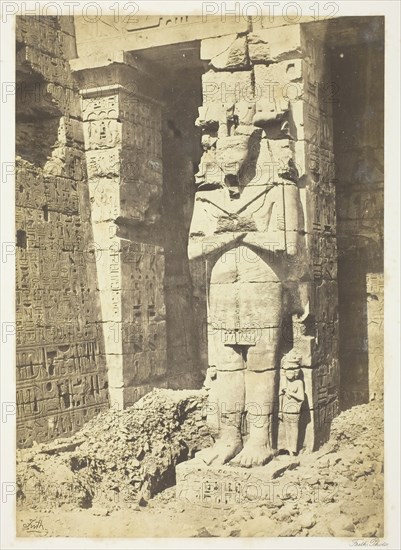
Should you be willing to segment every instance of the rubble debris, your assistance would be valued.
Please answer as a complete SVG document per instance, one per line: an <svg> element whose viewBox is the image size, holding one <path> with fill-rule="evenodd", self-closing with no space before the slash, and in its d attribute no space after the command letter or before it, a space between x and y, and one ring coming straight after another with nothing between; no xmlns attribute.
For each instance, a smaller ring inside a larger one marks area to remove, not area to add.
<svg viewBox="0 0 401 550"><path fill-rule="evenodd" d="M41 500L35 500L34 494L28 492L25 501L20 491L18 502L25 510L19 510L19 520L23 523L26 513L32 518L36 507L38 517L43 518L51 536L86 536L112 531L116 536L150 536L148 525L152 525L152 536L190 536L254 537L297 536L362 538L382 537L384 532L383 491L383 402L375 401L343 411L332 423L330 441L314 454L299 454L299 465L295 470L287 470L275 480L271 499L265 502L251 501L228 510L219 510L178 501L175 497L175 487L170 486L146 500L145 491L160 490L164 484L155 482L151 475L142 477L142 493L133 491L136 501L127 504L121 499L114 501L99 498L117 494L110 488L118 485L120 479L125 479L120 467L124 450L133 460L141 448L144 452L137 474L143 465L155 464L161 472L162 457L155 451L154 443L162 441L164 428L178 422L170 434L167 446L173 457L185 460L179 453L182 446L178 441L183 440L188 448L187 459L195 449L208 445L195 426L198 419L202 417L201 410L204 397L201 392L179 392L164 390L157 390L137 403L137 409L132 408L117 414L111 412L100 416L68 442L80 441L75 450L51 454L49 445L19 451L18 476L21 492L24 488L21 481L29 476L56 484L60 495L55 505L60 506L64 502L62 514L44 494ZM73 478L77 489L69 511L66 491L62 486L62 479L66 483ZM73 472L69 465L73 456L78 462L78 452L81 460L92 460L91 467L85 466ZM155 417L162 417L164 427L156 427L154 433L147 437ZM125 430L130 441L114 442ZM67 448L67 440L60 440L55 447ZM101 469L100 459L107 459L109 464ZM77 521L76 511L79 506L81 520ZM143 420L145 411L150 421ZM99 482L94 478L97 471L99 476ZM150 450L145 452L146 441ZM131 440L135 431L137 439ZM145 426L137 426L142 420Z"/></svg>
<svg viewBox="0 0 401 550"><path fill-rule="evenodd" d="M55 506L65 506L87 508L96 503L107 502L115 507L120 502L133 501L142 505L158 492L175 483L175 465L194 456L195 452L211 444L212 440L202 415L206 395L200 391L178 391L162 389L156 389L146 395L133 406L123 411L111 410L102 413L87 423L82 430L67 440L58 440L53 444L39 445L18 452L17 480L18 486L18 501L21 505L36 508L48 507L50 502Z"/></svg>

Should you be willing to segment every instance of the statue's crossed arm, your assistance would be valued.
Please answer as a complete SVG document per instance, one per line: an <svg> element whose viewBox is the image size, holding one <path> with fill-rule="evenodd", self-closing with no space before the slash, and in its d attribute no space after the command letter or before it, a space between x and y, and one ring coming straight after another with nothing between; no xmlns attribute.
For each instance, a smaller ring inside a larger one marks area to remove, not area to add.
<svg viewBox="0 0 401 550"><path fill-rule="evenodd" d="M298 229L298 220L293 218L297 216L298 208L297 204L298 190L295 185L277 185L261 188L259 187L245 188L239 200L231 200L226 189L220 189L212 191L198 192L195 200L194 211L190 231L188 250L189 258L192 259L215 253L225 247L230 248L240 242L267 250L286 250L286 242L287 224L292 233Z"/></svg>

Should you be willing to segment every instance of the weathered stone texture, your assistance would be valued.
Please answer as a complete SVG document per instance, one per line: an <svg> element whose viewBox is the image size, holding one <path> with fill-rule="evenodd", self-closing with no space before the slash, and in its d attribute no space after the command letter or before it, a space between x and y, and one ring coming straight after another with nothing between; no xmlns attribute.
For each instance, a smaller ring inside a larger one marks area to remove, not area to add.
<svg viewBox="0 0 401 550"><path fill-rule="evenodd" d="M274 499L275 480L287 470L294 469L299 465L299 461L290 459L286 457L277 457L277 459L266 466L247 469L230 466L206 466L203 462L196 459L177 465L176 469L177 483L176 497L184 502L219 509L228 509L251 502L260 506L268 504Z"/></svg>
<svg viewBox="0 0 401 550"><path fill-rule="evenodd" d="M83 16L75 17L78 55L82 57L98 53L107 54L112 50L123 49L127 51L143 50L142 49L212 38L246 32L249 27L249 19L245 16L233 17L229 15L223 19L220 15L191 15L187 16L169 15L141 15L138 11L138 5L126 5L127 13L120 5L114 15L103 15L95 22Z"/></svg>
<svg viewBox="0 0 401 550"><path fill-rule="evenodd" d="M69 59L75 55L75 37L65 30L65 20L54 18L18 17L16 27L17 41L16 154L16 229L17 235L16 258L17 384L17 443L21 446L69 435L81 428L84 423L108 405L108 382L103 357L103 337L95 324L100 315L99 303L95 295L96 275L92 236L89 222L88 195L78 93L70 76Z"/></svg>
<svg viewBox="0 0 401 550"><path fill-rule="evenodd" d="M248 45L246 36L242 36L235 39L233 43L229 45L229 47L213 57L210 62L210 65L217 70L235 70L247 68L249 64L248 53L247 49Z"/></svg>
<svg viewBox="0 0 401 550"><path fill-rule="evenodd" d="M368 273L366 281L367 298L368 302L367 308L368 324L368 336L369 376L369 398L383 398L384 392L384 371L383 373L384 362L384 277L382 273Z"/></svg>
<svg viewBox="0 0 401 550"><path fill-rule="evenodd" d="M266 63L271 62L276 63L288 59L294 59L302 57L301 26L296 24L291 26L266 29L257 29L248 35L249 53L250 60L255 64L258 63Z"/></svg>

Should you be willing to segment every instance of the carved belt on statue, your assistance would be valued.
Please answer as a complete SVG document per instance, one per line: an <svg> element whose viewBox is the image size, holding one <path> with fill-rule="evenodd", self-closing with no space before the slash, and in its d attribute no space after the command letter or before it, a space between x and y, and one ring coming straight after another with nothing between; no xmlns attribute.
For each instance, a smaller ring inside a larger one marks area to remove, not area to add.
<svg viewBox="0 0 401 550"><path fill-rule="evenodd" d="M224 345L229 346L237 345L256 346L257 330L251 328L249 329L243 329L223 330L223 341Z"/></svg>

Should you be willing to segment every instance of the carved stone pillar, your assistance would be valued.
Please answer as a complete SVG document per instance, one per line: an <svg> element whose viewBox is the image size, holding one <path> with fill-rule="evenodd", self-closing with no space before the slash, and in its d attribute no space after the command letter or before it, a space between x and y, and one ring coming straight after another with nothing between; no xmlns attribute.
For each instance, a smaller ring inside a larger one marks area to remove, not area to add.
<svg viewBox="0 0 401 550"><path fill-rule="evenodd" d="M81 87L82 108L91 216L101 308L101 316L109 381L111 404L124 407L134 402L154 386L162 385L166 367L166 347L165 310L163 290L164 268L164 250L148 237L159 218L159 202L162 191L161 132L161 107L156 98L157 86L126 52L116 52L111 59L78 59L71 62L72 70ZM130 240L119 237L133 220L141 226L141 236Z"/></svg>

